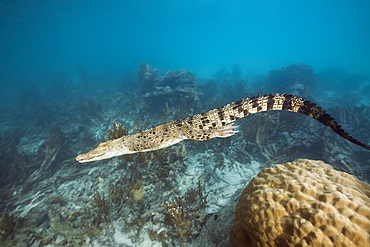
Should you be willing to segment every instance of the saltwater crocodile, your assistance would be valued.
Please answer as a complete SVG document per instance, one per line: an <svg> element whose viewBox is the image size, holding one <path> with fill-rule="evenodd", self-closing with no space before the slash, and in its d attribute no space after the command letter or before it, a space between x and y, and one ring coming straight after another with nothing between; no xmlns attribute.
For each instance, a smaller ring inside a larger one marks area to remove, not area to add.
<svg viewBox="0 0 370 247"><path fill-rule="evenodd" d="M99 144L95 149L85 154L77 155L76 160L81 163L105 159L122 155L161 149L175 144L183 140L188 139L202 141L217 137L228 137L233 135L238 132L234 130L239 126L234 126L233 122L248 115L260 112L274 110L280 110L296 112L310 117L317 120L342 137L355 144L370 150L369 146L357 140L344 131L336 121L320 107L315 104L300 97L287 94L270 94L244 99L210 111L187 118L175 121L152 128L136 134L125 136Z"/></svg>

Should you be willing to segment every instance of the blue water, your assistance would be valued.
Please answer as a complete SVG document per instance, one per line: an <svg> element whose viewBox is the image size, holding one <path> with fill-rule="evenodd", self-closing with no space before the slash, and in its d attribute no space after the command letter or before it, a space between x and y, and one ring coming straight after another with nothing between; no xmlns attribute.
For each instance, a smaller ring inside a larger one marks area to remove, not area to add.
<svg viewBox="0 0 370 247"><path fill-rule="evenodd" d="M8 96L28 84L36 85L41 88L47 88L56 77L62 76L75 83L79 82L77 66L83 66L89 75L104 77L102 86L116 83L127 70L135 72L140 62L145 61L164 72L171 70L184 69L194 72L199 78L211 78L222 67L230 68L234 64L240 65L246 75L256 75L294 63L305 63L313 67L316 72L327 68L338 67L352 73L359 73L369 76L370 60L370 17L370 2L365 0L351 1L244 1L121 1L117 0L97 1L22 1L2 0L0 4L0 81L2 88L1 97Z"/></svg>

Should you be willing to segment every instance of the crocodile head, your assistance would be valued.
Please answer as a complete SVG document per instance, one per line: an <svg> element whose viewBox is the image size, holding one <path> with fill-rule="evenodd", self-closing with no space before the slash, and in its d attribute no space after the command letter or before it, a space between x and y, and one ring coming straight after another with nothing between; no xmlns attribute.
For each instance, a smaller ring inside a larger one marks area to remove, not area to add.
<svg viewBox="0 0 370 247"><path fill-rule="evenodd" d="M119 139L112 140L99 144L96 148L89 152L85 154L78 155L75 160L81 163L94 161L111 158L113 157L122 155L127 154L135 153L135 151L130 151L125 145L123 138L117 138Z"/></svg>

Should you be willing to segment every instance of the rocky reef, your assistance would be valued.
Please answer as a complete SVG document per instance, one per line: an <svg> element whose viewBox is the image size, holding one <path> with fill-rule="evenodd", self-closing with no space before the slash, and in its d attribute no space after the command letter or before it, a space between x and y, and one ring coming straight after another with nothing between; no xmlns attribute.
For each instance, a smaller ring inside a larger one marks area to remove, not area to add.
<svg viewBox="0 0 370 247"><path fill-rule="evenodd" d="M281 69L277 69L270 71L267 78L266 87L271 89L275 92L287 92L296 95L301 95L302 97L306 97L309 91L315 89L316 85L316 77L313 70L311 66L301 63L295 63L290 65L282 67Z"/></svg>
<svg viewBox="0 0 370 247"><path fill-rule="evenodd" d="M231 246L239 247L246 246L256 246L260 247L269 246L354 246L368 246L370 237L370 185L349 174L334 170L332 166L320 161L298 159L298 160L263 169L249 184L243 191L236 208L235 222L231 232Z"/></svg>
<svg viewBox="0 0 370 247"><path fill-rule="evenodd" d="M138 77L142 92L144 111L157 111L162 112L166 111L166 114L175 117L187 114L192 114L197 96L197 88L198 80L193 73L184 70L172 71L168 71L162 76L159 75L156 69L154 69L149 65L144 62L140 64L140 68L138 71Z"/></svg>

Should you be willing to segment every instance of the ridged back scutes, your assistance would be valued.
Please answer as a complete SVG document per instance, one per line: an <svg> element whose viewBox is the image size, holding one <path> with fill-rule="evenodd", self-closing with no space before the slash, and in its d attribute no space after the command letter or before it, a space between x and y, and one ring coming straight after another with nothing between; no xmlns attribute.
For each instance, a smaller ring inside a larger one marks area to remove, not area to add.
<svg viewBox="0 0 370 247"><path fill-rule="evenodd" d="M238 101L210 111L177 121L177 126L181 127L185 125L189 125L196 129L203 130L207 130L213 128L224 126L233 122L239 119L255 113L264 111L273 110L295 110L290 106L284 105L287 98L285 94L272 94L268 95L261 95L256 97L248 98ZM296 106L299 102L295 99L292 101L290 95L288 98L289 102L293 102ZM300 100L299 103L302 103Z"/></svg>

